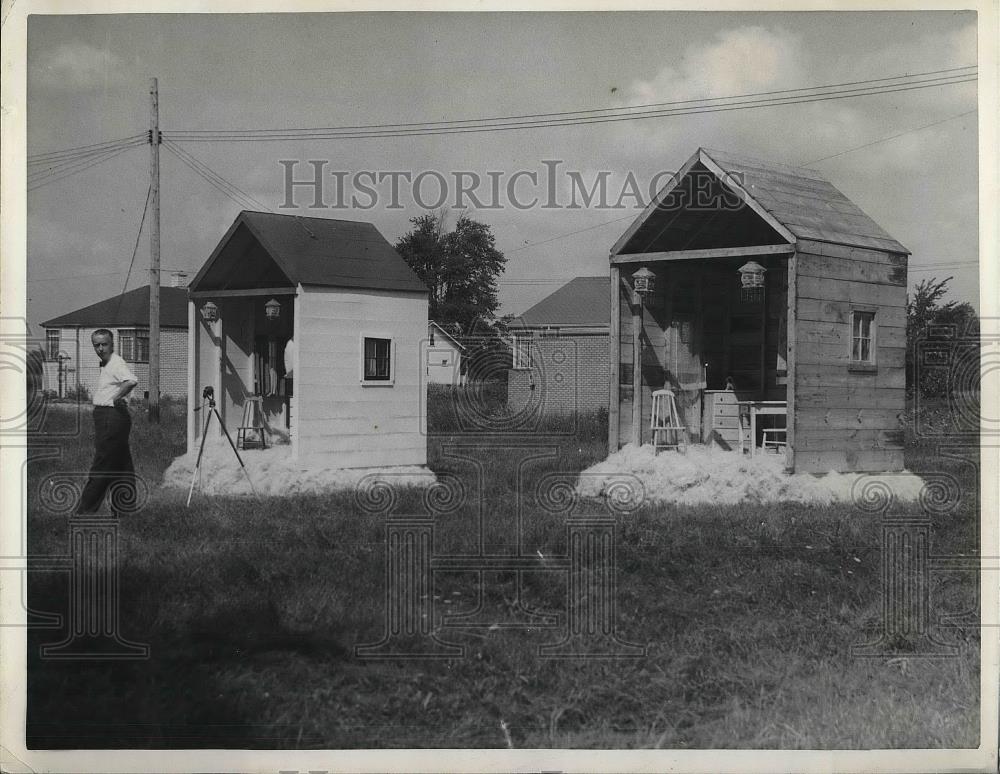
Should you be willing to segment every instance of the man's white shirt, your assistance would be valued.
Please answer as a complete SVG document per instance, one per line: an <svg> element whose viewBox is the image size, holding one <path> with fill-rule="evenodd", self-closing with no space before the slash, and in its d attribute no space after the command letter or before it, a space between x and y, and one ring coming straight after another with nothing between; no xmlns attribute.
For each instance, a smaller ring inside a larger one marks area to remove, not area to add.
<svg viewBox="0 0 1000 774"><path fill-rule="evenodd" d="M93 397L93 406L113 406L115 397L121 385L125 382L138 382L136 377L122 357L116 353L112 353L107 363L100 368L100 373Z"/></svg>

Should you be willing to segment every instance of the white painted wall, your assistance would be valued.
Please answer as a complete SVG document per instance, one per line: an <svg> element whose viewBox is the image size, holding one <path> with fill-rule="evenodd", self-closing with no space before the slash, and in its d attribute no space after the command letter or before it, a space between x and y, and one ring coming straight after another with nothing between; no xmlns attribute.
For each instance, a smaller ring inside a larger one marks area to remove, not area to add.
<svg viewBox="0 0 1000 774"><path fill-rule="evenodd" d="M426 464L426 430L421 397L424 367L422 344L427 337L427 295L403 292L304 287L298 298L299 330L297 334L298 369L295 380L298 459L307 467L319 464L347 468ZM391 385L363 385L361 380L362 336L391 337L394 351L394 378Z"/></svg>
<svg viewBox="0 0 1000 774"><path fill-rule="evenodd" d="M446 384L457 386L461 384L461 349L435 329L433 336L434 344L431 344L431 332L428 328L428 335L424 347L425 378L427 383Z"/></svg>

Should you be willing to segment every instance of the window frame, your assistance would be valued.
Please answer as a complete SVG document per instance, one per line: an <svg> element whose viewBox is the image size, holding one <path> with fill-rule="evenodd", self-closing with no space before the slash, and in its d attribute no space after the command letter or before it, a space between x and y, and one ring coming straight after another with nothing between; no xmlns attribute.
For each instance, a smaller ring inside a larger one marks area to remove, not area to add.
<svg viewBox="0 0 1000 774"><path fill-rule="evenodd" d="M531 352L533 341L533 333L524 331L512 334L512 370L524 371L531 370L531 365L532 361Z"/></svg>
<svg viewBox="0 0 1000 774"><path fill-rule="evenodd" d="M123 359L128 363L149 364L149 328L133 327L130 328L118 328L117 333L117 343L116 348ZM145 350L145 359L139 358L139 339L145 339L146 343ZM129 341L130 350L126 352L125 341Z"/></svg>
<svg viewBox="0 0 1000 774"><path fill-rule="evenodd" d="M359 383L365 387L391 387L395 385L396 371L396 340L392 334L385 332L362 331L359 335ZM389 342L389 353L388 358L389 374L387 379L374 379L366 378L365 364L365 343L367 339L378 340L385 340Z"/></svg>
<svg viewBox="0 0 1000 774"><path fill-rule="evenodd" d="M61 329L46 329L46 341L44 355L45 361L57 361L61 343ZM53 341L55 344L55 349L52 348Z"/></svg>
<svg viewBox="0 0 1000 774"><path fill-rule="evenodd" d="M847 356L850 371L861 372L876 372L878 365L877 353L878 339L878 308L874 306L862 305L851 305L850 310L847 343ZM869 340L869 360L859 360L854 358L854 346L856 338L863 341L863 336L855 337L855 330L856 322L862 314L870 317Z"/></svg>

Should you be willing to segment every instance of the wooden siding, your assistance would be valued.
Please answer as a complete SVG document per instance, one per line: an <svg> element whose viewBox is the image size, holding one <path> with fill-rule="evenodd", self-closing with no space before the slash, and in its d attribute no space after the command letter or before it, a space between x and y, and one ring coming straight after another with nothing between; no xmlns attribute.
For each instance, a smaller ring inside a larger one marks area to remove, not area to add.
<svg viewBox="0 0 1000 774"><path fill-rule="evenodd" d="M893 471L903 469L902 424L905 401L905 350L906 256L882 251L802 240L795 257L794 300L794 362L790 374L794 384L790 423L795 471L824 473L830 471ZM851 370L851 310L857 306L876 310L876 368L863 371Z"/></svg>
<svg viewBox="0 0 1000 774"><path fill-rule="evenodd" d="M405 292L306 288L298 298L300 318L299 372L295 381L297 414L297 441L300 462L306 465L323 464L338 467L372 467L426 464L426 440L421 413L424 360L421 344L427 337L427 297ZM394 378L392 386L366 386L361 384L361 339L364 334L390 337L394 345Z"/></svg>

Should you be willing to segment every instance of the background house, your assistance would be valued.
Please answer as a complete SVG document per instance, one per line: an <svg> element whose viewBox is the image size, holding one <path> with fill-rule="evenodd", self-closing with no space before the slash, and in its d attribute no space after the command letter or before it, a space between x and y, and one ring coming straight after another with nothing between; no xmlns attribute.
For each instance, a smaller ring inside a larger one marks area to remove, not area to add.
<svg viewBox="0 0 1000 774"><path fill-rule="evenodd" d="M188 447L196 448L202 427L194 412L205 386L213 387L223 420L234 436L249 397L260 397L263 409L262 426L270 444L287 439L291 457L304 467L353 468L426 465L426 433L422 396L424 369L421 347L427 331L428 290L374 226L369 223L244 211L238 217L190 284L190 339Z"/></svg>
<svg viewBox="0 0 1000 774"><path fill-rule="evenodd" d="M44 389L54 391L60 398L74 392L78 383L92 392L99 374L99 362L92 348L91 335L96 329L107 328L114 333L116 352L127 361L139 380L135 395L148 395L149 373L149 286L147 285L65 314L41 323L45 333ZM161 349L160 387L162 396L183 397L187 391L187 340L188 332L186 275L177 272L172 278L170 286L161 286L160 305Z"/></svg>
<svg viewBox="0 0 1000 774"><path fill-rule="evenodd" d="M511 370L508 375L508 404L517 408L535 402L544 414L588 413L606 408L609 394L609 331L610 309L608 277L576 277L524 312L510 327L513 353Z"/></svg>
<svg viewBox="0 0 1000 774"><path fill-rule="evenodd" d="M700 148L616 243L611 252L611 361L615 364L609 420L609 448L649 441L651 392L668 384L677 393L681 418L694 439L709 440L737 429L739 405L784 403L787 410L786 467L796 471L894 471L903 469L902 415L905 407L906 293L908 251L817 172ZM634 291L636 273L651 270L654 289L642 299ZM744 272L752 260L762 272L753 271L760 284L748 286ZM761 437L746 439L759 446Z"/></svg>
<svg viewBox="0 0 1000 774"><path fill-rule="evenodd" d="M427 339L424 346L425 350L425 373L427 384L443 384L458 386L464 384L464 379L462 359L465 347L434 321L429 321L427 329Z"/></svg>

